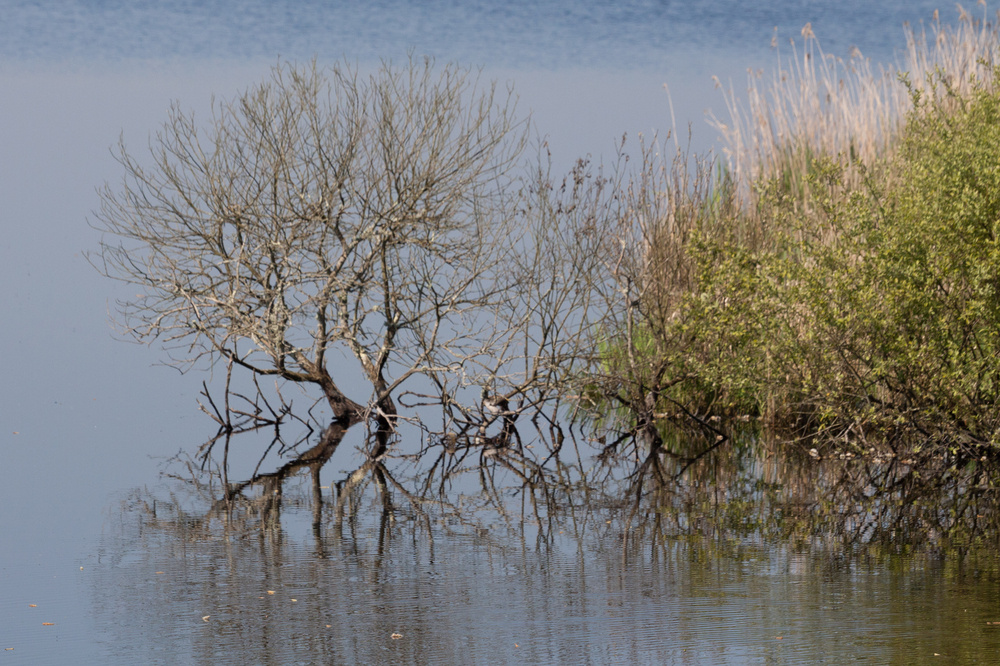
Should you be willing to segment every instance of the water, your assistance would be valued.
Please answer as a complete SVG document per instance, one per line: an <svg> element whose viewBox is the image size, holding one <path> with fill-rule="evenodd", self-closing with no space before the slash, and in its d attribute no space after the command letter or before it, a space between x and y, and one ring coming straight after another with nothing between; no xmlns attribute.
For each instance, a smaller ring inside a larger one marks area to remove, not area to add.
<svg viewBox="0 0 1000 666"><path fill-rule="evenodd" d="M0 30L0 54L7 62L81 58L106 61L135 60L159 61L178 58L237 60L318 55L367 60L404 56L409 50L490 67L661 69L687 51L697 51L699 61L718 51L740 55L759 53L768 46L774 27L783 35L794 36L809 21L831 51L845 54L852 44L875 56L885 56L898 44L902 23L928 20L939 5L929 1L872 3L850 0L833 5L825 2L780 0L748 6L730 2L680 2L665 0L572 3L557 0L504 2L436 0L419 3L391 0L372 3L231 1L199 2L174 1L163 3L95 2L70 4L54 2L16 3Z"/></svg>
<svg viewBox="0 0 1000 666"><path fill-rule="evenodd" d="M212 433L195 402L201 378L155 365L158 351L113 340L105 315L117 288L98 277L81 253L98 242L85 220L97 203L95 187L120 175L107 150L120 136L139 147L163 119L170 99L204 114L213 93L227 96L257 79L278 59L353 59L365 66L412 52L484 67L486 76L513 81L562 165L585 153L608 157L620 133L664 133L674 125L663 84L669 84L678 128L691 123L699 150L714 140L701 119L706 106L722 107L710 76L739 81L747 67L768 67L773 30L792 38L808 20L828 52L844 55L853 44L875 59L888 60L902 44L902 23L930 18L934 2L775 2L753 7L733 2L506 3L233 3L223 2L10 3L0 24L0 281L2 294L0 416L0 658L10 663L287 663L404 661L642 663L777 663L931 661L936 651L954 661L980 662L996 648L996 565L985 566L982 581L920 561L844 562L773 543L757 544L749 555L642 531L624 560L620 540L599 530L620 515L596 516L580 534L564 522L545 530L506 525L448 526L449 513L382 526L379 508L368 506L342 528L311 531L309 492L288 492L280 531L212 525L197 533L170 525L163 510L151 521L145 504L185 492L160 476L165 457L193 448ZM335 457L325 481L351 465Z"/></svg>
<svg viewBox="0 0 1000 666"><path fill-rule="evenodd" d="M372 492L348 515L340 517L328 497L314 526L308 484L287 483L280 523L260 528L251 512L220 513L184 512L143 492L125 498L101 544L98 571L90 580L99 624L108 628L115 649L131 655L169 654L183 662L356 663L560 663L712 664L717 663L921 663L942 655L951 663L975 663L1000 648L995 625L998 573L994 552L968 553L960 564L939 554L880 554L875 547L853 552L837 545L804 547L793 528L785 539L759 539L763 531L700 508L683 508L687 500L705 499L705 490L695 490L660 520L654 514L626 520L625 513L593 503L561 506L558 514L544 515L507 497L506 512L400 501L387 513ZM811 462L788 462L782 476L790 486L828 483ZM730 486L743 475L732 470L708 475L718 484ZM170 499L191 506L199 504L177 495ZM154 636L130 628L157 627Z"/></svg>

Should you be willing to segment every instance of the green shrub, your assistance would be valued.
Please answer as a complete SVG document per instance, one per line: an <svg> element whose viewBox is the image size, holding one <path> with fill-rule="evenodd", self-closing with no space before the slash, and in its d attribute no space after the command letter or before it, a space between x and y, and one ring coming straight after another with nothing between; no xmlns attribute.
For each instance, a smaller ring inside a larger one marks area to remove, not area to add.
<svg viewBox="0 0 1000 666"><path fill-rule="evenodd" d="M730 162L720 165L710 188L700 176L691 182L674 174L669 187L637 187L651 200L667 199L672 207L648 237L644 283L659 286L645 291L640 319L608 334L600 380L593 385L623 412L649 411L649 395L663 408L679 402L691 413L760 414L771 424L810 437L867 446L877 440L938 452L964 450L980 457L1000 441L1000 98L995 92L998 26L962 12L957 29L932 24L933 38L911 32L906 63L911 76L881 69L877 75L861 57L846 63L823 55L807 25L801 63L796 52L768 86L752 78L747 113L728 95L731 122L718 123Z"/></svg>
<svg viewBox="0 0 1000 666"><path fill-rule="evenodd" d="M980 85L968 99L945 95L929 97L911 113L894 159L866 170L862 185L844 196L838 167L831 161L815 168L813 191L828 194L808 217L789 200L780 184L762 197L774 228L769 246L756 251L708 238L692 245L701 266L699 288L689 298L687 319L698 333L699 343L691 347L691 362L703 378L748 401L776 421L805 427L810 434L895 437L904 432L946 446L979 448L995 441L1000 399L1000 96Z"/></svg>

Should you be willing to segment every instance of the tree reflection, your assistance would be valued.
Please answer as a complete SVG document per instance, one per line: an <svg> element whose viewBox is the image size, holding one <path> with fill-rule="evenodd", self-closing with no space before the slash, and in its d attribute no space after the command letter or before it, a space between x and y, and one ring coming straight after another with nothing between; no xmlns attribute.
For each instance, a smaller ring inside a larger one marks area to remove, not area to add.
<svg viewBox="0 0 1000 666"><path fill-rule="evenodd" d="M903 458L888 451L830 450L823 455L803 444L763 437L755 424L688 421L688 428L659 424L655 447L643 447L643 439L600 441L595 455L593 434L578 425L567 427L541 416L522 423L521 433L512 419L475 427L460 436L414 430L414 446L395 445L393 454L372 455L373 446L355 446L353 466L323 486L321 477L350 430L360 425L349 420L334 420L322 429L312 428L314 445L299 451L282 440L283 426L272 411L263 421L274 430L273 448L292 452L292 457L263 472L264 459L257 460L252 475L238 481L228 477L228 461L217 467L206 465L212 442L175 477L184 479L200 517L187 510L166 521L160 511L156 523L168 532L181 529L190 536L198 525L217 524L237 533L254 529L280 533L286 487L307 484L310 492L296 500L291 510L298 515L307 503L317 549L328 529L340 532L376 507L381 533L388 533L400 516L431 526L443 520L476 529L489 522L513 528L529 520L543 542L570 522L581 525L601 521L618 526L617 539L626 551L646 540L691 537L733 540L777 541L849 552L900 553L954 548L969 549L1000 535L1000 517L995 507L998 470L991 460L964 460L935 453ZM226 452L232 438L255 429L237 426L219 433Z"/></svg>
<svg viewBox="0 0 1000 666"><path fill-rule="evenodd" d="M511 625L532 633L551 630L553 617L602 618L621 602L638 609L653 594L656 612L673 618L671 607L713 585L745 585L746 571L779 569L808 589L840 579L853 586L869 567L920 582L945 576L953 584L991 591L1000 577L990 543L999 533L993 491L995 470L979 465L974 470L945 459L916 460L828 453L818 459L788 443L761 438L749 423L731 429L727 446L717 446L713 432L661 430L663 448L653 457L626 446L615 454L631 461L597 459L588 434L541 419L521 424L520 444L490 450L487 444L454 447L429 437L412 456L370 458L365 443L358 444L359 464L339 475L328 468L350 448L341 445L353 426L334 422L315 439L316 444L274 469L223 485L192 460L183 484L172 483L166 493L138 491L122 507L119 533L106 540L105 557L115 572L103 594L125 599L121 585L143 585L143 608L172 608L164 617L142 618L152 610L130 609L152 626L193 618L198 628L185 661L206 663L243 656L256 663L420 661L429 654L460 660L474 621L486 623L512 642ZM549 651L523 661L546 662L548 656L596 661L593 641L573 640L570 635L546 638ZM587 633L636 647L602 621L584 625ZM654 657L665 663L677 656L665 642ZM164 629L164 636L193 631L190 623ZM478 657L506 647L487 640ZM472 578L488 598L469 598ZM970 640L968 623L953 630ZM125 612L108 602L101 613ZM149 583L152 570L164 577ZM931 623L941 621L935 605ZM279 639L290 632L297 641Z"/></svg>

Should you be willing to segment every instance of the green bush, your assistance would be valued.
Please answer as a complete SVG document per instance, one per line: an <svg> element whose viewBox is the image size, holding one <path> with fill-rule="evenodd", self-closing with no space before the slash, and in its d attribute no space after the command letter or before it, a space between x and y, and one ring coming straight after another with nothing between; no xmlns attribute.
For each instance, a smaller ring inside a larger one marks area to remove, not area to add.
<svg viewBox="0 0 1000 666"><path fill-rule="evenodd" d="M781 184L762 188L763 214L772 226L769 244L754 250L708 237L691 244L700 268L698 288L689 295L686 320L699 340L689 348L688 364L746 408L751 406L780 423L794 424L813 434L860 437L910 435L942 445L980 449L996 441L1000 372L1000 96L979 85L968 98L937 94L914 106L894 156L888 163L868 165L861 187L845 193L835 161L815 162L812 177L814 192L827 193L809 213L801 211Z"/></svg>

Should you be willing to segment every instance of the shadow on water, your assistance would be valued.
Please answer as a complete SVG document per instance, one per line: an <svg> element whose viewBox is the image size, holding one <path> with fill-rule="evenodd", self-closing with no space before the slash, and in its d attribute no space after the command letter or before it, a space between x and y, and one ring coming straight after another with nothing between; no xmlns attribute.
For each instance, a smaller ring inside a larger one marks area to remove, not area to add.
<svg viewBox="0 0 1000 666"><path fill-rule="evenodd" d="M314 438L317 444L270 470L235 482L190 460L165 490L132 492L105 536L94 604L104 626L122 627L111 642L147 659L151 642L172 660L207 663L244 658L255 663L609 663L788 663L859 658L882 662L919 663L947 654L953 663L974 662L1000 649L995 468L939 458L915 460L871 452L818 454L759 436L750 424L738 424L720 446L716 435L662 430L662 446L652 457L636 447L606 455L578 429L536 420L520 432L507 422L493 435L423 440L415 453L370 457L368 443L355 447L356 465L327 486L319 479L352 427L336 421ZM145 627L142 637L130 637L131 626Z"/></svg>

